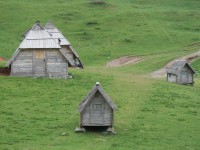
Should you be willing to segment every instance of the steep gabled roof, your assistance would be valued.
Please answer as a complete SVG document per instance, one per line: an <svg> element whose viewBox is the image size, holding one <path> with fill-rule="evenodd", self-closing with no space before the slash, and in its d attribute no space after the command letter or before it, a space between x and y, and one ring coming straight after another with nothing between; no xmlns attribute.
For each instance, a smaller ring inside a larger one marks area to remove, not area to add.
<svg viewBox="0 0 200 150"><path fill-rule="evenodd" d="M29 32L28 31L25 37L21 43L19 47L20 49L24 49L41 48L61 48L60 46L51 36L45 29L45 28L42 27L39 22L36 22L33 26Z"/></svg>
<svg viewBox="0 0 200 150"><path fill-rule="evenodd" d="M71 45L69 42L57 28L55 27L51 21L48 21L46 25L45 24L45 28L50 34L51 32L51 34L54 39L60 39L60 45Z"/></svg>
<svg viewBox="0 0 200 150"><path fill-rule="evenodd" d="M179 60L177 61L168 68L167 73L176 74L176 76L185 65L186 65L191 69L194 74L195 72L191 66L184 60Z"/></svg>
<svg viewBox="0 0 200 150"><path fill-rule="evenodd" d="M46 25L45 24L45 28L57 42L58 39L58 43L62 46L66 46L71 50L75 57L76 60L77 58L78 64L76 66L80 68L83 68L83 65L80 59L79 60L79 56L78 53L74 50L69 42L64 36L54 25L51 21L48 21ZM74 60L69 60L72 62L74 62Z"/></svg>
<svg viewBox="0 0 200 150"><path fill-rule="evenodd" d="M41 26L39 21L38 21L32 26L33 27L29 29L21 35L25 38L27 34L28 34L30 30L44 30L45 28Z"/></svg>
<svg viewBox="0 0 200 150"><path fill-rule="evenodd" d="M6 65L6 67L9 67L10 65L14 60L18 54L19 54L20 50L18 47L12 56L9 60Z"/></svg>
<svg viewBox="0 0 200 150"><path fill-rule="evenodd" d="M111 99L105 92L98 82L97 82L95 86L92 88L88 94L80 104L79 107L78 111L81 112L82 112L92 99L96 93L97 92L99 92L110 106L114 111L116 109L116 105L113 103Z"/></svg>
<svg viewBox="0 0 200 150"><path fill-rule="evenodd" d="M23 36L25 38L28 33L31 29L32 28L29 29L22 34L22 38Z"/></svg>
<svg viewBox="0 0 200 150"><path fill-rule="evenodd" d="M56 28L53 23L49 20L45 26L46 29L56 29Z"/></svg>
<svg viewBox="0 0 200 150"><path fill-rule="evenodd" d="M31 30L44 30L46 29L42 26L41 26L39 21L38 21L33 25Z"/></svg>
<svg viewBox="0 0 200 150"><path fill-rule="evenodd" d="M60 50L60 51L67 60L69 61L70 65L76 67L76 66L75 62L71 61L66 54L62 53L60 45L55 40L45 28L41 26L39 22L36 22L30 30L26 32L25 36L23 40L11 58L8 62L6 66L10 66L11 62L12 63L19 53L21 49L30 49L47 48L55 48Z"/></svg>
<svg viewBox="0 0 200 150"><path fill-rule="evenodd" d="M74 61L73 61L64 53L62 49L59 49L59 50L63 55L69 62L71 66L76 67L77 67Z"/></svg>

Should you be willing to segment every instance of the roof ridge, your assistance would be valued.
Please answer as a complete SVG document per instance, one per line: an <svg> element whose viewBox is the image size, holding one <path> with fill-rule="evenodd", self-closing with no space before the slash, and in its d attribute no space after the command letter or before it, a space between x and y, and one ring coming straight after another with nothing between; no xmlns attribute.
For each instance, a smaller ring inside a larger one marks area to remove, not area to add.
<svg viewBox="0 0 200 150"><path fill-rule="evenodd" d="M32 26L31 30L33 31L34 30L45 30L45 28L41 25L39 21L38 21Z"/></svg>
<svg viewBox="0 0 200 150"><path fill-rule="evenodd" d="M97 82L96 83L85 97L82 101L79 106L79 112L81 112L85 109L84 108L87 104L88 103L89 103L96 92L99 91L100 93L106 101L110 106L111 108L115 110L116 109L116 105L113 103L111 99L103 89L100 84L101 83Z"/></svg>
<svg viewBox="0 0 200 150"><path fill-rule="evenodd" d="M48 29L52 29L56 28L54 24L49 20L44 27L44 28Z"/></svg>
<svg viewBox="0 0 200 150"><path fill-rule="evenodd" d="M172 73L176 74L179 72L177 71L181 69L186 65L188 65L191 70L195 73L195 71L194 70L186 60L176 60L168 69L166 72L168 73Z"/></svg>

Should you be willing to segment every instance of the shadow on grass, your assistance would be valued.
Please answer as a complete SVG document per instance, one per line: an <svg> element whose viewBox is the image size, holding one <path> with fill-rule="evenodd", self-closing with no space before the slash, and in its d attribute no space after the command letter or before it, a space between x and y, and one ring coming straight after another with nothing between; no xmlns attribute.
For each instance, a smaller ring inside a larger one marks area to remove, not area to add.
<svg viewBox="0 0 200 150"><path fill-rule="evenodd" d="M108 126L87 126L83 127L85 128L87 132L93 132L100 133L105 132L108 128Z"/></svg>

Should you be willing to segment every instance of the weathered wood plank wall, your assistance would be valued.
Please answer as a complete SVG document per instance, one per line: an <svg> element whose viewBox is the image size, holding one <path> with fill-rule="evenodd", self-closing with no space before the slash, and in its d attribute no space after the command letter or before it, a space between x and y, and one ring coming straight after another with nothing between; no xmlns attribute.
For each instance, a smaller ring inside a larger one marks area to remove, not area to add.
<svg viewBox="0 0 200 150"><path fill-rule="evenodd" d="M32 76L33 74L32 65L33 67L33 54L32 50L21 50L17 57L16 56L16 60L12 63L11 72L11 76Z"/></svg>
<svg viewBox="0 0 200 150"><path fill-rule="evenodd" d="M68 74L68 63L61 53L61 52L56 49L40 49L30 50L26 49L28 50L21 50L20 52L12 64L11 69L11 76L27 76L40 77L59 78L67 78Z"/></svg>
<svg viewBox="0 0 200 150"><path fill-rule="evenodd" d="M64 52L70 59L74 60L74 56L72 51L66 46L61 46L61 47Z"/></svg>
<svg viewBox="0 0 200 150"><path fill-rule="evenodd" d="M82 126L112 126L113 120L113 111L112 109L103 97L98 93L97 92L88 106L87 105L84 111L81 115L81 122Z"/></svg>
<svg viewBox="0 0 200 150"><path fill-rule="evenodd" d="M68 64L66 60L63 56L60 51L54 50L47 50L46 53L46 65L48 77L53 78L67 78L68 73L67 72L68 68Z"/></svg>

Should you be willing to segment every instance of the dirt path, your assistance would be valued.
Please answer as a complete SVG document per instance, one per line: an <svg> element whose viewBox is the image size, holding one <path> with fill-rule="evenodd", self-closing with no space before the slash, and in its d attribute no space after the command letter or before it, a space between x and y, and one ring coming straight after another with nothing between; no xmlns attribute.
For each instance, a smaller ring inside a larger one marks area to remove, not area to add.
<svg viewBox="0 0 200 150"><path fill-rule="evenodd" d="M190 63L191 62L197 58L200 57L200 51L196 52L192 54L177 58L169 62L162 68L152 73L151 72L151 77L159 78L160 77L165 77L165 74L167 70L175 61L180 60L185 60Z"/></svg>
<svg viewBox="0 0 200 150"><path fill-rule="evenodd" d="M140 62L142 59L141 57L135 56L124 56L126 57L121 57L117 59L115 59L113 60L108 63L107 62L107 67L119 67L124 65L133 64Z"/></svg>

